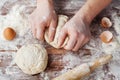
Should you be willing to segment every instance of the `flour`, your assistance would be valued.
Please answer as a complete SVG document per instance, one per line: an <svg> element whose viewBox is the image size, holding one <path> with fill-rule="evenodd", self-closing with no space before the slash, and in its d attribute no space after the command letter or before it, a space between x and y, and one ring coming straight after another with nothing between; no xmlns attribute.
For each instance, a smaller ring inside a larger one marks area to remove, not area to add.
<svg viewBox="0 0 120 80"><path fill-rule="evenodd" d="M25 17L24 18L24 14L23 16L21 12L22 12L22 10L26 7L24 6L20 7L20 5L17 5L14 7L13 8L9 13L8 15L4 16L0 16L0 21L3 23L0 24L1 30L0 29L1 33L3 29L4 31L4 28L8 27L12 27L17 33L19 36L23 36L25 34L25 30L28 30L25 28L29 28L28 22L27 21Z"/></svg>
<svg viewBox="0 0 120 80"><path fill-rule="evenodd" d="M81 63L81 59L79 58L80 57L71 53L67 53L69 54L64 55L63 60L66 65L64 68L65 69L60 72L63 73L64 73L70 69L71 69L80 64Z"/></svg>
<svg viewBox="0 0 120 80"><path fill-rule="evenodd" d="M30 27L28 20L29 15L27 13L25 16L24 12L26 8L26 6L24 5L18 5L18 4L14 6L9 13L9 14L2 16L4 15L0 15L0 43L1 41L0 45L0 49L4 49L8 50L10 49L15 50L19 48L16 47L18 44L21 45L33 42L34 43L39 43L38 40L34 39L31 32ZM10 27L14 29L15 30L17 34L15 39L12 41L6 41L3 36L3 31L6 27ZM5 46L5 45L9 45L10 46Z"/></svg>
<svg viewBox="0 0 120 80"><path fill-rule="evenodd" d="M23 36L27 31L29 27L28 24L27 20L24 18L23 17L20 13L21 13L21 11L26 7L24 6L20 7L20 5L17 5L14 7L13 8L8 15L4 16L0 15L0 23L1 21L0 26L0 40L2 43L3 41L5 45L6 42L6 44L10 44L10 43L14 45L9 45L9 47L11 47L17 44L18 42L19 44L20 38L18 41L18 37ZM17 33L16 39L10 42L4 40L3 35L3 31L6 27L10 27L14 29ZM1 47L3 44L1 43L0 43Z"/></svg>
<svg viewBox="0 0 120 80"><path fill-rule="evenodd" d="M110 70L112 74L116 75L117 78L120 79L120 66L119 68L120 64L120 63L117 63L117 61L112 61L112 63L110 63ZM119 60L120 62L120 59ZM117 65L119 66L116 66Z"/></svg>
<svg viewBox="0 0 120 80"><path fill-rule="evenodd" d="M46 21L47 17L45 16L42 17L43 21Z"/></svg>
<svg viewBox="0 0 120 80"><path fill-rule="evenodd" d="M65 73L66 72L69 70L70 70L76 66L80 65L80 64L93 61L98 58L102 55L107 54L112 54L113 56L113 60L107 65L110 67L109 72L107 72L103 70L104 66L102 66L97 69L88 77L87 77L84 79L82 80L87 80L94 76L94 80L102 80L106 78L107 79L109 78L109 80L114 80L112 79L116 80L120 78L116 78L120 75L120 72L115 70L119 70L120 68L119 69L120 64L119 66L120 63L118 62L120 59L119 50L118 50L120 45L118 43L115 38L113 41L114 42L112 42L108 44L102 43L102 45L98 47L97 47L98 45L97 45L99 41L99 45L100 43L101 42L99 38L98 42L96 39L96 42L93 38L90 43L84 47L91 50L90 52L95 53L91 55L93 56L82 56L86 53L84 52L80 53L79 55L74 53L70 53L66 54L65 55L63 58L64 63L66 64L64 68L61 72L61 74ZM115 77L111 75L116 75L116 77ZM112 77L108 77L108 76L112 76Z"/></svg>
<svg viewBox="0 0 120 80"><path fill-rule="evenodd" d="M120 46L116 39L115 38L112 42L108 43L102 43L102 47L105 53L108 54L112 54L117 51L119 50Z"/></svg>
<svg viewBox="0 0 120 80"><path fill-rule="evenodd" d="M50 80L51 76L49 75L57 75L57 76L83 63L89 62L100 57L102 55L107 54L111 54L113 55L113 59L109 64L102 66L94 71L90 76L82 80L120 80L120 57L119 44L117 43L120 43L120 16L119 18L115 12L113 15L112 13L112 19L114 24L113 26L117 35L114 35L115 38L114 41L109 44L107 44L101 43L100 39L98 37L100 32L102 32L102 29L98 30L98 24L93 28L91 29L98 35L95 35L95 38L90 41L84 48L90 50L90 52L86 52L83 50L79 51L79 54L76 54L72 52L65 54L62 59L65 65L63 69L59 72L60 71L56 71L56 74L53 74L52 71L48 73L47 71L40 74L41 75L34 76L30 76L25 74L15 65L13 60L15 52L4 53L0 52L0 60L1 60L0 64L4 65L6 67L0 66L0 80L20 80L18 79L25 80ZM14 2L18 3L11 6L13 6L10 10L10 12L6 15L0 15L0 50L17 50L19 49L19 45L22 45L32 43L38 43L42 44L41 42L33 38L30 28L30 26L27 19L29 15L29 12L32 12L35 6L35 1L37 0L19 0L16 2L17 0L1 0L0 4L0 8L3 6L6 1L10 2ZM12 27L17 33L17 34L16 38L12 41L6 41L3 39L2 32L6 27ZM82 5L85 3L75 0L79 3L77 3L73 0L67 0L70 1L70 5L68 2L65 6L63 11L64 11L66 11L70 9L75 11L71 11L68 13L74 13L78 9L81 7L77 4ZM62 11L60 11L62 8L57 8L61 13ZM28 4L26 5L22 5L23 3ZM76 4L77 6L73 8L73 7L70 6L75 6ZM89 53L89 55L84 55L87 53ZM105 69L104 68L104 67L109 67ZM61 0L64 4L65 2ZM58 1L60 0L56 0L56 2ZM5 8L9 9L8 7ZM58 5L57 3L56 5ZM63 7L63 5L61 6Z"/></svg>
<svg viewBox="0 0 120 80"><path fill-rule="evenodd" d="M111 16L113 17L114 25L115 26L113 26L117 34L117 37L116 35L118 42L119 40L119 45L120 43L120 16L117 15L117 13L115 13Z"/></svg>
<svg viewBox="0 0 120 80"><path fill-rule="evenodd" d="M50 78L49 78L47 73L43 72L40 74L40 78L41 77L43 78L40 80L50 80Z"/></svg>
<svg viewBox="0 0 120 80"><path fill-rule="evenodd" d="M120 66L119 68L120 64L120 18L115 12L114 14L113 12L112 17L114 23L113 27L115 30L116 34L114 34L114 38L112 42L108 44L104 44L103 42L102 46L104 50L104 52L106 52L108 54L112 54L113 55L113 59L110 63L109 65L110 69L109 69L112 74L116 76L115 77L116 79L114 80L120 80L120 76L119 78L120 74Z"/></svg>

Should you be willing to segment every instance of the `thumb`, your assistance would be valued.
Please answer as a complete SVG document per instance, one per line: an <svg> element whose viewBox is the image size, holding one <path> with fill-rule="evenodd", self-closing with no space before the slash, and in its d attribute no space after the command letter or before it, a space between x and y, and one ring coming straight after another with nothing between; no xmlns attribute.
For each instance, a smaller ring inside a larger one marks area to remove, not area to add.
<svg viewBox="0 0 120 80"><path fill-rule="evenodd" d="M49 30L48 34L49 32L49 40L50 42L53 41L55 35L57 23L57 21L52 20L52 22L50 23Z"/></svg>

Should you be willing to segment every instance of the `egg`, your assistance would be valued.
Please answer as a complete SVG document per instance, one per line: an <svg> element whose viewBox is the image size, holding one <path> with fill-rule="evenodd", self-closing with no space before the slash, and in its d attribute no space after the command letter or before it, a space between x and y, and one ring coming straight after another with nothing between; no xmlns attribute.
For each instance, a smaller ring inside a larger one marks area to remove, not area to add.
<svg viewBox="0 0 120 80"><path fill-rule="evenodd" d="M102 42L106 43L110 43L111 42L113 38L113 34L109 31L105 31L100 34L100 38L102 41Z"/></svg>
<svg viewBox="0 0 120 80"><path fill-rule="evenodd" d="M8 27L4 29L3 34L3 35L5 39L10 41L14 39L16 35L16 34L15 30L9 27Z"/></svg>
<svg viewBox="0 0 120 80"><path fill-rule="evenodd" d="M112 26L112 23L109 18L105 17L103 17L101 21L101 26L105 28L108 28Z"/></svg>

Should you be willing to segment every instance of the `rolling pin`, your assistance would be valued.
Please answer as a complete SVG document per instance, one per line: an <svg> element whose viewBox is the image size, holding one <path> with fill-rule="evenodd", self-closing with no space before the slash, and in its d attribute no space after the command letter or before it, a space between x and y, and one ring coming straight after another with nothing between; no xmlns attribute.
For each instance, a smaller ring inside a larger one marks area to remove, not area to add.
<svg viewBox="0 0 120 80"><path fill-rule="evenodd" d="M51 80L79 80L84 77L87 76L97 68L100 66L101 66L108 63L112 58L112 56L113 55L109 54L104 56L100 58L99 58L94 61L89 63L85 63L81 65L76 67L69 71Z"/></svg>

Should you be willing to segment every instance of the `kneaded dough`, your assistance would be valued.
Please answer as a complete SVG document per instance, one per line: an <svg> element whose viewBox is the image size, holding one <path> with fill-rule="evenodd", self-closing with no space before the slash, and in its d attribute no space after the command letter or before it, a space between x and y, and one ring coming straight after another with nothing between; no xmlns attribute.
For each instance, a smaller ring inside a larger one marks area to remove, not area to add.
<svg viewBox="0 0 120 80"><path fill-rule="evenodd" d="M31 75L39 73L44 71L47 65L48 60L48 56L47 52L44 47L43 47L39 44L28 44L30 45L26 45L19 49L16 54L15 58L15 62L22 71L27 74L31 74Z"/></svg>
<svg viewBox="0 0 120 80"><path fill-rule="evenodd" d="M68 17L64 15L59 15L58 18L58 27L57 25L55 36L53 41L51 42L49 41L48 32L48 28L45 32L45 39L47 43L56 48L60 48L62 47L58 47L58 38L61 30L64 25L68 20ZM63 45L62 46L66 45L66 44L68 40L68 38L65 39L67 40L65 40Z"/></svg>

